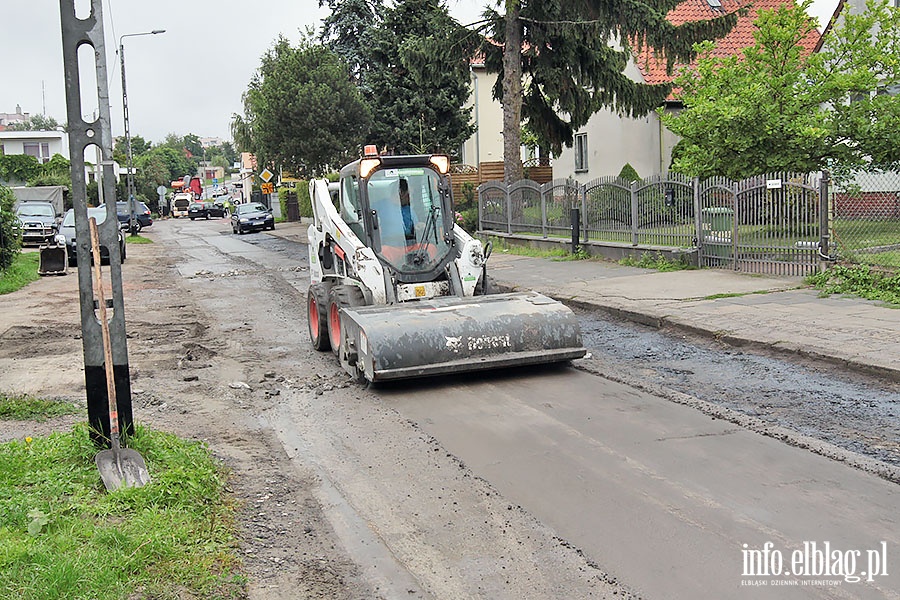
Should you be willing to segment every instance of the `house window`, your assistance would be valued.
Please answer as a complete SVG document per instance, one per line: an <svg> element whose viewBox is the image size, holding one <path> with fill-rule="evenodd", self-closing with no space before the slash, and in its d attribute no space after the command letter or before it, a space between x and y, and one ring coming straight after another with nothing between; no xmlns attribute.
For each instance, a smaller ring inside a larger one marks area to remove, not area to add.
<svg viewBox="0 0 900 600"><path fill-rule="evenodd" d="M588 171L587 143L587 133L580 133L574 136L575 169L576 172L581 171Z"/></svg>
<svg viewBox="0 0 900 600"><path fill-rule="evenodd" d="M49 143L27 143L23 143L23 154L33 156L41 163L46 163L50 161L49 147Z"/></svg>

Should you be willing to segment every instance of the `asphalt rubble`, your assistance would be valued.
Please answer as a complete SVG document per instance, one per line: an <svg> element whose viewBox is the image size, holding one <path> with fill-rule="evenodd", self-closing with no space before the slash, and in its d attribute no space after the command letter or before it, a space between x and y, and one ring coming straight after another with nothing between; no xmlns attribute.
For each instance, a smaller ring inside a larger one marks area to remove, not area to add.
<svg viewBox="0 0 900 600"><path fill-rule="evenodd" d="M725 269L696 269L665 272L626 266L600 259L570 260L524 256L496 249L488 261L489 272L500 288L513 291L534 290L568 304L605 312L651 326L677 329L712 338L730 345L794 354L895 381L900 381L900 311L878 302L850 296L823 296L799 277L753 275ZM277 224L274 235L306 243L307 222Z"/></svg>

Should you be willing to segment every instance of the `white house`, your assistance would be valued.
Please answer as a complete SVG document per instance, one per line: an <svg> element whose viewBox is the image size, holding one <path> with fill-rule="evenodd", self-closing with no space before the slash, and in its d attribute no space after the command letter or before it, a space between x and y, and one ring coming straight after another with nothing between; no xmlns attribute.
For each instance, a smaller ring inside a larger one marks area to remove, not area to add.
<svg viewBox="0 0 900 600"><path fill-rule="evenodd" d="M0 131L0 149L4 155L13 155L24 154L34 156L39 162L44 163L48 162L54 154L60 154L69 160L69 147L67 134L63 131Z"/></svg>

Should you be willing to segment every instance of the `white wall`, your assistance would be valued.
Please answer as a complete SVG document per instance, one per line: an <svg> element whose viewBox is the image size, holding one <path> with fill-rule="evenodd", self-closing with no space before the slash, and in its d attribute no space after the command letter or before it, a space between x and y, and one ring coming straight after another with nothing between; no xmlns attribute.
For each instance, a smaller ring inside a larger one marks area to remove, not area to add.
<svg viewBox="0 0 900 600"><path fill-rule="evenodd" d="M463 163L476 166L481 162L503 161L502 110L502 105L492 97L492 91L497 75L487 73L482 65L473 65L471 72L472 95L469 104L473 106L472 115L472 121L477 129L476 133L463 144Z"/></svg>

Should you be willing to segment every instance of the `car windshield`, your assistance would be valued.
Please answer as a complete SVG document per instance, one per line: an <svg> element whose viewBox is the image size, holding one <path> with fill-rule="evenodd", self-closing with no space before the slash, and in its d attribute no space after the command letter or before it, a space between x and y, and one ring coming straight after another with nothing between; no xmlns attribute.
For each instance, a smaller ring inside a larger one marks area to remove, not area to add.
<svg viewBox="0 0 900 600"><path fill-rule="evenodd" d="M248 204L239 206L239 213L260 212L266 212L267 210L263 205L256 203Z"/></svg>
<svg viewBox="0 0 900 600"><path fill-rule="evenodd" d="M88 208L88 217L95 217L98 224L104 222L106 218L106 208L95 207L97 208ZM71 208L66 214L62 223L62 227L75 227L75 219L74 212Z"/></svg>
<svg viewBox="0 0 900 600"><path fill-rule="evenodd" d="M202 203L192 203L190 206L191 209L202 209L204 206L204 204Z"/></svg>
<svg viewBox="0 0 900 600"><path fill-rule="evenodd" d="M17 211L18 216L35 216L54 217L54 211L52 207L48 205L37 204L33 205L24 204L19 207Z"/></svg>

